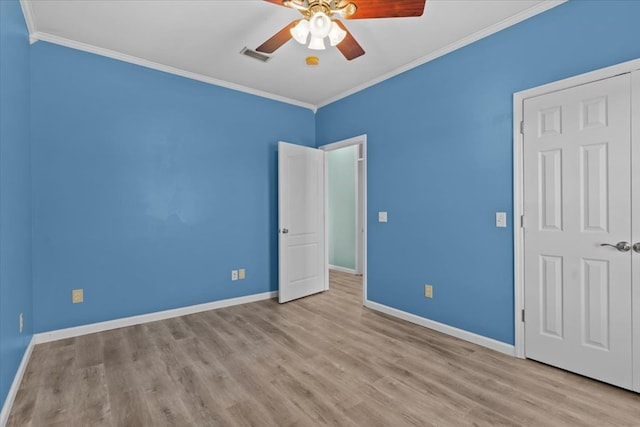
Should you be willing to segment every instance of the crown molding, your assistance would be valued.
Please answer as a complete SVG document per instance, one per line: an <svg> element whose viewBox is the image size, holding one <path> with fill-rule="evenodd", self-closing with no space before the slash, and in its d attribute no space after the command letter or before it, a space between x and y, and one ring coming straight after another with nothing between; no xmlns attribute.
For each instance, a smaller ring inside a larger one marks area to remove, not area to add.
<svg viewBox="0 0 640 427"><path fill-rule="evenodd" d="M255 89L223 80L184 70L111 50L46 33L38 31L32 6L32 0L20 0L21 5L29 33L30 44L39 40L103 56L191 79L296 106L308 109L315 114L318 109L354 94L388 79L422 65L470 44L553 8L566 2L569 0L546 0L522 12L483 29L469 36L375 78L332 97L316 105L298 100Z"/></svg>
<svg viewBox="0 0 640 427"><path fill-rule="evenodd" d="M32 0L20 0L21 9L22 9L29 35L29 40L31 44L35 43L38 39L35 35L37 33L37 29L34 12L32 6Z"/></svg>
<svg viewBox="0 0 640 427"><path fill-rule="evenodd" d="M471 35L408 63L391 71L328 99L318 104L316 108L321 108L379 83L431 61L500 31L546 11L567 2L569 0L546 0L530 8L497 23L483 29Z"/></svg>
<svg viewBox="0 0 640 427"><path fill-rule="evenodd" d="M63 46L82 51L99 55L168 73L214 85L285 103L308 109L315 113L317 109L315 105L290 98L255 89L196 73L169 66L126 54L84 43L42 32L35 32L29 37L39 40ZM32 0L20 0L24 3L30 3Z"/></svg>

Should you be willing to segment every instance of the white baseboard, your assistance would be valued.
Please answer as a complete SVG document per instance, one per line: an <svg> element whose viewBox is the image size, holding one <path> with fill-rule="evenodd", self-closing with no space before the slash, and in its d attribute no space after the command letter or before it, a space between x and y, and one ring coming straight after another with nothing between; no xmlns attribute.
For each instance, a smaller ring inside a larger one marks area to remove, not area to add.
<svg viewBox="0 0 640 427"><path fill-rule="evenodd" d="M450 335L460 339L474 343L511 356L515 356L515 347L512 345L457 328L391 307L368 300L366 300L364 305L369 308L407 321L412 323Z"/></svg>
<svg viewBox="0 0 640 427"><path fill-rule="evenodd" d="M277 297L278 292L276 291L262 293L239 297L179 308L112 320L46 332L34 334L33 340L35 344L44 343L99 332L140 324L206 311L264 300Z"/></svg>
<svg viewBox="0 0 640 427"><path fill-rule="evenodd" d="M329 265L329 269L347 273L356 275L356 270L334 265Z"/></svg>
<svg viewBox="0 0 640 427"><path fill-rule="evenodd" d="M16 396L27 366L31 356L35 342L34 338L32 337L25 351L21 362L15 375L11 386L0 413L0 426L4 427L7 422Z"/></svg>

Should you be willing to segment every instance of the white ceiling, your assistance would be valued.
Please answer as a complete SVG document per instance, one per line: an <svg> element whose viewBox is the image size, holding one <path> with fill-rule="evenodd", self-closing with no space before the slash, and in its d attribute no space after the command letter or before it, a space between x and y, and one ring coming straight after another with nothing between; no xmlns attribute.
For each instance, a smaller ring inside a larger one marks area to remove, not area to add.
<svg viewBox="0 0 640 427"><path fill-rule="evenodd" d="M128 61L197 79L315 109L467 44L557 5L563 1L519 0L427 0L423 17L356 20L342 20L367 53L363 56L348 62L335 47L323 51L312 51L292 39L276 51L268 62L264 63L239 54L244 46L254 49L290 22L301 17L297 11L260 0L140 0L116 1L86 0L21 0L32 40L44 40ZM317 55L321 62L316 66L307 66L304 58L309 55Z"/></svg>

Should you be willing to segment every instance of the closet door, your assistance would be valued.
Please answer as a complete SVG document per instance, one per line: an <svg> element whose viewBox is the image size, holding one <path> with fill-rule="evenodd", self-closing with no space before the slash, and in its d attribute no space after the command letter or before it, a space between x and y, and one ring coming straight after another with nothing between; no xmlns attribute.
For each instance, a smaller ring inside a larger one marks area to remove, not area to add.
<svg viewBox="0 0 640 427"><path fill-rule="evenodd" d="M634 333L633 340L633 353L634 357L633 376L633 389L640 393L640 71L632 72L632 152L631 156L632 172L632 241L634 245L632 257L632 295L633 329Z"/></svg>
<svg viewBox="0 0 640 427"><path fill-rule="evenodd" d="M631 249L631 107L631 76L627 74L528 99L524 103L524 204L525 226L524 235L525 257L525 351L526 357L623 387L632 388Z"/></svg>

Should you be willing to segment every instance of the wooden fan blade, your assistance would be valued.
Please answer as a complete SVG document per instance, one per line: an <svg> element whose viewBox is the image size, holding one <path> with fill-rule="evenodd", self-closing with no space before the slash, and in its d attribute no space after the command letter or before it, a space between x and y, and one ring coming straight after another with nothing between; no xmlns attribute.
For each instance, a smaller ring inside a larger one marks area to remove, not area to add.
<svg viewBox="0 0 640 427"><path fill-rule="evenodd" d="M356 58L365 54L365 52L363 49L344 25L341 21L335 19L336 24L342 29L347 32L345 38L338 44L336 46L345 57L348 61Z"/></svg>
<svg viewBox="0 0 640 427"><path fill-rule="evenodd" d="M417 17L423 15L426 0L342 0L341 5L351 2L355 3L357 7L356 11L353 15L343 17L347 19L361 19L382 18L405 17Z"/></svg>
<svg viewBox="0 0 640 427"><path fill-rule="evenodd" d="M297 21L293 21L257 48L256 47L256 51L266 53L272 53L292 38L290 30L299 22Z"/></svg>

